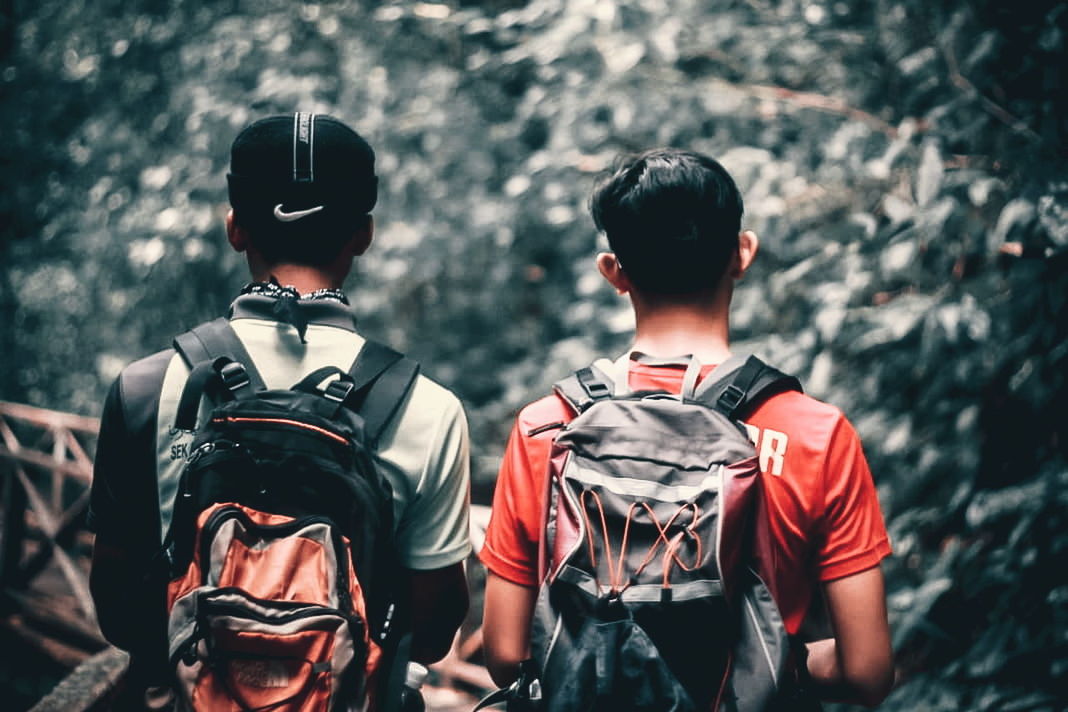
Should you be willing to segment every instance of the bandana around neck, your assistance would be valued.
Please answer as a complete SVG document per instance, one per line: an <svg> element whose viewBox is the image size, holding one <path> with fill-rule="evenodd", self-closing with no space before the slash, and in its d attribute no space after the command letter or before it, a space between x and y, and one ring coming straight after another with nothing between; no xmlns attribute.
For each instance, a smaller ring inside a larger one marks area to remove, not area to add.
<svg viewBox="0 0 1068 712"><path fill-rule="evenodd" d="M338 302L349 306L349 301L345 293L338 289L323 288L301 295L295 287L291 285L282 286L272 275L270 282L252 282L245 285L240 292L241 295L254 294L266 296L278 299L287 298L297 300L328 300Z"/></svg>

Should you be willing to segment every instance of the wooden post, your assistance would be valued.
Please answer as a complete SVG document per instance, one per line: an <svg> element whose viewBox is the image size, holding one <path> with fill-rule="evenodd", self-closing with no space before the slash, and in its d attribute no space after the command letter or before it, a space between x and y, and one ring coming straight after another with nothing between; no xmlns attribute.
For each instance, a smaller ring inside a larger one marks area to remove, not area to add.
<svg viewBox="0 0 1068 712"><path fill-rule="evenodd" d="M51 500L52 510L56 512L62 512L64 508L63 504L64 486L65 476L58 468L51 471L52 496ZM53 459L58 466L67 462L66 438L60 433L64 432L57 427L50 430L53 441L52 454Z"/></svg>
<svg viewBox="0 0 1068 712"><path fill-rule="evenodd" d="M2 479L0 486L0 557L0 586L5 588L16 578L19 571L26 528L25 513L27 506L27 498L16 478L13 463L0 460L0 475Z"/></svg>

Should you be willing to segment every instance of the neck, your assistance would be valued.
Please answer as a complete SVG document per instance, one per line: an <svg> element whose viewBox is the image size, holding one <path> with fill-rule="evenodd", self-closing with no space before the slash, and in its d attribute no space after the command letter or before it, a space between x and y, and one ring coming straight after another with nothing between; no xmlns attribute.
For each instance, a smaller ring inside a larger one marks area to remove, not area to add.
<svg viewBox="0 0 1068 712"><path fill-rule="evenodd" d="M634 349L653 356L665 358L690 354L704 364L720 364L730 356L729 343L729 295L717 295L708 301L682 304L648 304L636 296L632 297L636 318L636 332Z"/></svg>
<svg viewBox="0 0 1068 712"><path fill-rule="evenodd" d="M262 282L269 282L273 276L281 286L292 285L300 294L307 294L322 289L342 289L344 279L339 279L329 271L321 268L303 265L283 264L253 271L253 279Z"/></svg>

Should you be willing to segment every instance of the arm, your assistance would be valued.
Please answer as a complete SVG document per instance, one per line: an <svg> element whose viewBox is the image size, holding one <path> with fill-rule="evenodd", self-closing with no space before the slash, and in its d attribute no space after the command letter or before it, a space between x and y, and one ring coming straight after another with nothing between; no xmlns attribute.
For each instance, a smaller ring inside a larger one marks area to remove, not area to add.
<svg viewBox="0 0 1068 712"><path fill-rule="evenodd" d="M823 585L836 638L809 643L808 670L820 696L825 699L854 700L871 707L880 703L891 690L894 679L894 667L886 609L883 575L880 567L876 566L859 573L829 582Z"/></svg>
<svg viewBox="0 0 1068 712"><path fill-rule="evenodd" d="M530 625L537 595L538 573L538 544L542 534L543 496L552 431L533 436L527 434L535 424L563 420L568 414L555 397L550 401L540 401L540 410L526 421L522 412L513 428L505 451L495 489L492 512L480 558L488 570L484 602L483 639L487 667L493 680L503 687L517 679L519 662L530 657Z"/></svg>
<svg viewBox="0 0 1068 712"><path fill-rule="evenodd" d="M423 571L409 570L411 592L412 660L427 665L442 659L449 651L454 637L468 610L469 600L466 579L462 562L439 569Z"/></svg>
<svg viewBox="0 0 1068 712"><path fill-rule="evenodd" d="M120 541L106 534L98 534L94 542L90 575L90 587L100 628L106 639L117 647L134 653L156 649L162 638L154 633L162 633L162 627L146 626L145 620L160 620L164 610L163 595L156 595L157 591L148 589L144 580L144 571L140 568L144 558L137 552L133 552Z"/></svg>
<svg viewBox="0 0 1068 712"><path fill-rule="evenodd" d="M837 423L828 446L824 472L824 508L818 568L834 638L810 645L809 671L822 696L833 699L851 699L873 707L885 698L893 684L894 670L886 608L884 580L879 561L891 552L874 484L858 435L843 416Z"/></svg>
<svg viewBox="0 0 1068 712"><path fill-rule="evenodd" d="M122 380L117 380L108 395L102 416L90 498L89 527L96 532L90 575L90 586L101 630L106 638L116 646L146 658L165 650L164 587L160 580L149 580L149 566L159 547L155 484L151 431L140 427L140 414L136 408L132 424L123 397ZM145 403L146 412L154 403Z"/></svg>
<svg viewBox="0 0 1068 712"><path fill-rule="evenodd" d="M537 592L536 588L515 583L489 572L486 583L483 628L483 639L487 669L495 683L503 687L514 681L518 675L519 663L530 657L529 643L530 623L534 608Z"/></svg>
<svg viewBox="0 0 1068 712"><path fill-rule="evenodd" d="M446 655L467 612L469 603L464 563L471 550L469 516L469 447L466 420L459 402L450 394L439 396L446 399L431 437L418 427L408 427L402 436L425 442L426 455L417 485L402 514L395 542L401 565L407 569L408 623L412 633L411 659L424 664L436 662Z"/></svg>

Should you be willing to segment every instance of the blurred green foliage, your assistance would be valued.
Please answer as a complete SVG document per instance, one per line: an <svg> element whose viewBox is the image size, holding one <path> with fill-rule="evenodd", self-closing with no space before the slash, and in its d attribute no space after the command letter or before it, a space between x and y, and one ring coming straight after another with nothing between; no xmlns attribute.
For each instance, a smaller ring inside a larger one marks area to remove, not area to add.
<svg viewBox="0 0 1068 712"><path fill-rule="evenodd" d="M174 333L223 311L244 279L243 265L222 238L227 150L238 129L259 116L299 109L332 113L353 123L377 148L382 179L376 243L359 264L349 291L366 331L410 352L466 402L472 423L477 499L486 502L512 415L563 373L626 344L629 311L591 269L598 242L585 208L592 181L622 152L671 143L717 155L735 175L747 199L746 225L763 235L762 256L736 296L734 327L739 344L800 375L810 393L843 407L865 439L897 551L887 566L896 647L907 678L884 709L1061 710L1068 651L1066 407L1068 215L1067 7L1063 2L774 0L387 2L7 0L0 13L0 398L96 414L106 387L124 363L167 346Z"/></svg>

